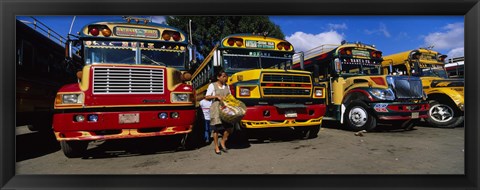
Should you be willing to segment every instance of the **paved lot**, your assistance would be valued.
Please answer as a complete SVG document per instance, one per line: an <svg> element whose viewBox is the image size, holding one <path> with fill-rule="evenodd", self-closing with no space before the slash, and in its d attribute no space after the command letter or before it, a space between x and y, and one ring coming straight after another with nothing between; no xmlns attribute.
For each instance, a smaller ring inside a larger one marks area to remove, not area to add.
<svg viewBox="0 0 480 190"><path fill-rule="evenodd" d="M17 174L217 174L221 173L232 174L464 174L464 128L442 129L423 126L417 126L413 131L391 130L385 126L374 132L365 133L361 136L355 136L353 132L336 128L335 124L327 123L321 130L318 137L314 139L302 140L290 138L292 130L285 130L275 131L276 135L262 136L269 140L262 142L251 139L248 147L234 147L221 155L214 154L213 144L194 150L178 150L173 142L177 142L172 138L154 138L99 142L91 143L87 154L84 158L69 159L64 156L52 134L44 134L36 132L30 132L24 127L17 128L17 161L16 168Z"/></svg>

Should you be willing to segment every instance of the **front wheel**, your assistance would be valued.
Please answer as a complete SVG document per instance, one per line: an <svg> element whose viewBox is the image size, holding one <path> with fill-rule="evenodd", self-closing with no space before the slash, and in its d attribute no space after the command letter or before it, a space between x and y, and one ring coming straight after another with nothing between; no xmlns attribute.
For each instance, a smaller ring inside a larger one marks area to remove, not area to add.
<svg viewBox="0 0 480 190"><path fill-rule="evenodd" d="M354 131L359 131L364 130L368 131L373 130L376 126L376 119L374 115L372 115L370 111L368 111L369 107L363 102L359 101L352 101L347 107L344 115L344 119L346 127Z"/></svg>
<svg viewBox="0 0 480 190"><path fill-rule="evenodd" d="M437 101L433 100L434 101L430 101L430 106L431 106L428 112L428 118L426 118L426 121L433 126L443 128L453 128L459 125L464 121L464 117L462 116L460 111L457 111L457 109L449 104L441 103Z"/></svg>
<svg viewBox="0 0 480 190"><path fill-rule="evenodd" d="M315 125L317 126L299 127L295 127L295 132L298 137L302 139L312 139L317 137L318 135L319 130L320 132L321 125Z"/></svg>
<svg viewBox="0 0 480 190"><path fill-rule="evenodd" d="M403 121L395 121L395 123L393 125L394 127L404 129L406 131L414 130L413 129L420 121L420 119L410 119L412 120L408 120L401 122Z"/></svg>
<svg viewBox="0 0 480 190"><path fill-rule="evenodd" d="M83 156L88 146L89 141L62 141L60 142L61 148L65 156L69 158L75 158Z"/></svg>

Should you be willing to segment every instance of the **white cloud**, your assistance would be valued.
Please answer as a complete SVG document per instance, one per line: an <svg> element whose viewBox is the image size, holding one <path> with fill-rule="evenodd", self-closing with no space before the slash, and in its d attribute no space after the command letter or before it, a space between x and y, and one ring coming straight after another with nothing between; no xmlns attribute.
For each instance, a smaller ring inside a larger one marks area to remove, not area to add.
<svg viewBox="0 0 480 190"><path fill-rule="evenodd" d="M344 36L334 31L325 32L317 34L310 34L299 31L298 31L291 35L292 36L287 36L286 39L288 41L294 46L296 51L305 51L324 44L340 44L341 42L344 38Z"/></svg>
<svg viewBox="0 0 480 190"><path fill-rule="evenodd" d="M330 30L335 30L344 29L348 29L347 25L345 23L339 24L330 24L332 23L328 24Z"/></svg>
<svg viewBox="0 0 480 190"><path fill-rule="evenodd" d="M391 35L388 30L385 24L381 23L380 24L380 25L378 29L375 29L371 30L365 29L365 33L369 35L373 34L384 35L386 37L391 37Z"/></svg>
<svg viewBox="0 0 480 190"><path fill-rule="evenodd" d="M463 57L464 55L464 47L459 47L461 48L455 48L449 51L447 54L448 57L446 58L449 59L459 57Z"/></svg>
<svg viewBox="0 0 480 190"><path fill-rule="evenodd" d="M152 18L152 22L153 22L161 24L166 24L166 21L165 16L153 16Z"/></svg>
<svg viewBox="0 0 480 190"><path fill-rule="evenodd" d="M431 33L424 37L424 46L427 47L433 45L434 45L434 49L441 50L455 49L456 48L464 47L464 24L462 23L452 23L454 24L449 24L443 27L442 31Z"/></svg>

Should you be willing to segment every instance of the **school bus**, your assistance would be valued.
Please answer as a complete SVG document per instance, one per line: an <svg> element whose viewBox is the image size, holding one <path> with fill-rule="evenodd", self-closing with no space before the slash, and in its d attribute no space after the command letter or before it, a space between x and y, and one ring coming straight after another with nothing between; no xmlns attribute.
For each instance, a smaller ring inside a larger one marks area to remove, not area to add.
<svg viewBox="0 0 480 190"><path fill-rule="evenodd" d="M80 46L78 53L82 59L84 66L77 74L79 82L65 85L57 92L54 104L55 113L53 120L53 127L56 138L60 142L62 150L67 157L79 157L85 152L89 141L160 136L167 135L185 135L190 133L195 119L194 98L194 88L185 82L190 80L185 72L189 59L189 48L186 36L182 31L169 26L151 23L146 19L125 17L126 22L97 22L88 24L81 29L78 38L69 41L66 45L68 54L67 59L71 57L71 47Z"/></svg>
<svg viewBox="0 0 480 190"><path fill-rule="evenodd" d="M436 51L426 48L421 48L385 56L382 64L384 73L399 75L414 76L421 77L423 88L428 97L427 100L430 104L430 108L428 112L429 117L425 120L430 124L434 126L450 128L462 125L464 118L464 79L458 78L457 79L449 78L445 68L445 62L446 55L443 55Z"/></svg>
<svg viewBox="0 0 480 190"><path fill-rule="evenodd" d="M33 131L51 131L52 121L54 111L52 102L54 102L56 93L62 85L68 84L76 81L75 72L77 65L72 64L68 65L64 62L65 48L61 45L61 41L65 42L67 40L61 36L46 25L32 17L31 19L21 21L16 19L16 118L16 126L26 126Z"/></svg>
<svg viewBox="0 0 480 190"><path fill-rule="evenodd" d="M327 89L326 92L326 100L327 110L324 119L339 121L349 129L355 131L365 130L369 131L374 129L378 123L385 123L409 130L422 118L427 118L428 103L425 100L425 95L422 89L421 80L417 77L395 76L381 75L382 52L378 50L372 45L364 44L359 42L351 43L343 41L341 45L323 45L304 52L305 60L304 65L305 69L312 72L316 83ZM294 69L300 69L299 60L294 58Z"/></svg>
<svg viewBox="0 0 480 190"><path fill-rule="evenodd" d="M246 104L248 110L240 123L243 128L248 130L263 129L285 127L292 127L304 138L315 138L320 130L325 109L322 99L323 89L314 87L312 83L311 73L306 71L287 70L287 66L292 64L292 57L295 52L293 46L285 40L260 35L246 34L233 34L222 39L219 43L209 54L192 75L192 83L196 90L197 101L203 99L207 88L212 79L216 79L215 73L222 68L229 76L228 83L232 95Z"/></svg>

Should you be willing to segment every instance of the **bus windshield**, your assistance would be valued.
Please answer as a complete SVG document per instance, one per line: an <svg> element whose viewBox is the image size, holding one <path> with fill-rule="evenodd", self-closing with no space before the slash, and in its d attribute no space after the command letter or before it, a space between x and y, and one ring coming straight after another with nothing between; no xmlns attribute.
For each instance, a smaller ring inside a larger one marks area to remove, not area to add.
<svg viewBox="0 0 480 190"><path fill-rule="evenodd" d="M176 46L175 48L162 46L156 43L149 43L149 45L143 45L143 43L137 42L95 42L96 44L85 42L84 57L86 64L113 63L116 64L132 64L155 65L174 67L183 67L186 59L186 51L184 46L183 48Z"/></svg>
<svg viewBox="0 0 480 190"><path fill-rule="evenodd" d="M370 61L368 60L363 60L357 59L358 62L348 62L346 61L342 62L342 74L362 75L381 75L381 65L373 64L367 64L366 62Z"/></svg>
<svg viewBox="0 0 480 190"><path fill-rule="evenodd" d="M447 73L443 67L444 66L437 65L433 65L427 64L426 67L421 67L421 76L431 76L444 78L448 78L448 77Z"/></svg>
<svg viewBox="0 0 480 190"><path fill-rule="evenodd" d="M283 53L263 51L251 51L239 50L235 51L231 50L222 50L223 58L223 63L228 70L236 70L259 69L257 68L266 69L276 69L283 68L287 65L290 65L292 61L292 53Z"/></svg>

